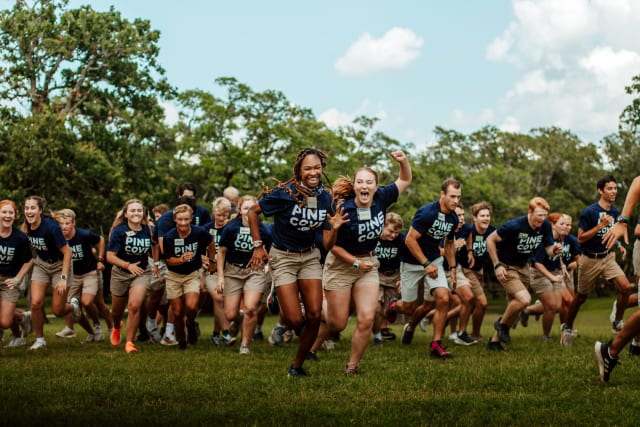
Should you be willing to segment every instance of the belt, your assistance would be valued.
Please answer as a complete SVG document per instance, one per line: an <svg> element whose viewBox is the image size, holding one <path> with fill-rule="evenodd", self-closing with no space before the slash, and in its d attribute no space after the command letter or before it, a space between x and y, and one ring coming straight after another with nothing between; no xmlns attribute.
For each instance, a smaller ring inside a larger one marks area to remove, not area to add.
<svg viewBox="0 0 640 427"><path fill-rule="evenodd" d="M50 264L54 264L62 260L60 259L46 259L39 256L37 257L39 258L43 261Z"/></svg>
<svg viewBox="0 0 640 427"><path fill-rule="evenodd" d="M297 250L294 250L282 248L272 243L272 247L280 251L286 252L289 253L296 253L300 254L309 252L316 248L315 244L311 246L310 247Z"/></svg>
<svg viewBox="0 0 640 427"><path fill-rule="evenodd" d="M368 257L374 257L376 256L374 251L370 251L370 252L359 254L357 254L353 255L357 258Z"/></svg>
<svg viewBox="0 0 640 427"><path fill-rule="evenodd" d="M604 258L611 252L609 251L603 251L605 252L595 253L583 252L583 254L589 258L595 259L599 259Z"/></svg>
<svg viewBox="0 0 640 427"><path fill-rule="evenodd" d="M399 270L397 269L392 269L394 270L380 271L380 273L386 276L389 276L397 274Z"/></svg>

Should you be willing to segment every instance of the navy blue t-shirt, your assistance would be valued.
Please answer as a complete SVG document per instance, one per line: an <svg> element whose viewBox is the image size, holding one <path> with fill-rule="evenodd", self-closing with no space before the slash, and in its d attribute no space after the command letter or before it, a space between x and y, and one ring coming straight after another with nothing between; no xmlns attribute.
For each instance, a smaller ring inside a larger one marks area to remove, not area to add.
<svg viewBox="0 0 640 427"><path fill-rule="evenodd" d="M158 220L156 227L157 237L164 237L171 229L177 227L173 218L173 208L163 214ZM211 221L211 216L205 207L197 205L191 223L192 225L203 226Z"/></svg>
<svg viewBox="0 0 640 427"><path fill-rule="evenodd" d="M253 242L249 227L242 226L242 218L238 217L227 224L222 231L219 246L227 248L225 259L225 263L229 263L239 265L246 267L253 254ZM267 252L271 244L271 237L268 233L267 229L260 221L259 226L260 237Z"/></svg>
<svg viewBox="0 0 640 427"><path fill-rule="evenodd" d="M215 248L217 253L219 246L219 244L222 230L225 226L218 228L215 227L215 223L214 221L210 221L203 226L209 233L212 237L215 243Z"/></svg>
<svg viewBox="0 0 640 427"><path fill-rule="evenodd" d="M97 261L93 254L92 250L100 241L100 235L85 229L77 228L75 234L68 242L68 243L72 251L73 273L77 275L82 275L88 273L97 269Z"/></svg>
<svg viewBox="0 0 640 427"><path fill-rule="evenodd" d="M536 249L541 245L545 248L554 244L551 225L549 221L545 220L540 228L536 229L532 229L528 221L528 216L522 216L508 221L497 229L498 236L503 240L497 243L497 251L499 260L509 265L521 267L525 266Z"/></svg>
<svg viewBox="0 0 640 427"><path fill-rule="evenodd" d="M126 262L133 263L139 262L139 267L143 269L147 268L149 256L151 252L152 241L151 236L151 232L148 226L143 224L141 231L134 231L130 229L127 223L123 223L117 227L111 232L107 250L116 253L117 257Z"/></svg>
<svg viewBox="0 0 640 427"><path fill-rule="evenodd" d="M473 226L469 224L463 224L460 230L454 233L454 240L456 241L462 239L465 243L460 247L455 249L455 254L456 264L462 264L462 258L468 264L468 255L466 247L468 237L472 230ZM449 265L447 260L445 257L443 266L448 270ZM441 247L444 247L444 238L440 243Z"/></svg>
<svg viewBox="0 0 640 427"><path fill-rule="evenodd" d="M405 234L401 232L391 241L379 238L377 247L375 249L376 256L380 263L379 271L390 271L399 269L401 261L403 257Z"/></svg>
<svg viewBox="0 0 640 427"><path fill-rule="evenodd" d="M478 271L482 270L484 265L489 257L486 246L486 239L496 228L490 224L484 233L480 233L474 225L470 225L471 229L470 231L472 242L472 250L474 258L474 265L472 269L474 271ZM466 246L464 246L461 251L459 260L457 261L465 268L469 268L468 255Z"/></svg>
<svg viewBox="0 0 640 427"><path fill-rule="evenodd" d="M23 265L32 259L32 255L29 240L26 234L14 226L10 235L6 238L0 237L0 275L12 277L16 276Z"/></svg>
<svg viewBox="0 0 640 427"><path fill-rule="evenodd" d="M581 248L583 252L592 253L600 253L606 251L607 249L602 243L602 238L615 222L615 220L619 215L618 208L611 206L610 210L606 210L597 203L594 203L583 210L579 219L578 227L584 231L588 231L598 225L601 217L605 215L609 215L614 218L614 221L602 229L593 237L589 240L581 244Z"/></svg>
<svg viewBox="0 0 640 427"><path fill-rule="evenodd" d="M48 262L56 262L63 259L63 255L60 249L68 244L58 223L52 219L47 217L42 217L40 226L34 230L29 229L27 234L32 248L36 251L38 257Z"/></svg>
<svg viewBox="0 0 640 427"><path fill-rule="evenodd" d="M577 239L574 235L569 234L563 238L563 248L562 257L563 261L567 266L574 261L576 256L580 255L581 251L580 245Z"/></svg>
<svg viewBox="0 0 640 427"><path fill-rule="evenodd" d="M379 187L373 197L373 202L371 207L362 209L357 207L354 198L347 199L342 206L344 214L347 214L350 221L344 224L339 228L335 245L341 247L351 254L363 254L374 251L378 243L379 237L383 230L387 208L397 200L399 193L396 183L393 183L388 185ZM327 222L324 229L330 229L331 225Z"/></svg>
<svg viewBox="0 0 640 427"><path fill-rule="evenodd" d="M438 200L437 200L418 209L412 221L411 226L421 235L417 242L423 253L430 262L441 256L439 247L441 239L448 238L453 239L459 220L455 212L445 213L440 210L440 205ZM405 262L412 264L420 264L408 250Z"/></svg>
<svg viewBox="0 0 640 427"><path fill-rule="evenodd" d="M171 265L167 264L167 268L172 272L183 275L187 275L202 268L202 256L206 255L207 249L212 241L213 237L204 227L195 226L191 226L191 231L188 236L184 238L180 238L176 227L172 229L163 237L163 252L166 259L174 257L180 257L185 253L190 252L194 254L193 258L187 262L176 265Z"/></svg>
<svg viewBox="0 0 640 427"><path fill-rule="evenodd" d="M312 208L307 206L299 207L296 201L282 189L277 188L259 200L259 204L264 215L268 217L274 216L274 223L272 237L273 245L281 249L296 251L307 249L315 245L315 233L317 229L321 229L327 220L327 213L331 207L331 196L325 191L316 196L317 208ZM295 195L296 194L294 186L293 183L287 185Z"/></svg>

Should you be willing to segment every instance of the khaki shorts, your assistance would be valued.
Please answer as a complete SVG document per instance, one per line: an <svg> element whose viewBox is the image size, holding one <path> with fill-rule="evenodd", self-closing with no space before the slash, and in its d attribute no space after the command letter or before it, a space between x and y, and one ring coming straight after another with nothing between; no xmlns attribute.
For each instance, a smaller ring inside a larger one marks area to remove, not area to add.
<svg viewBox="0 0 640 427"><path fill-rule="evenodd" d="M430 263L438 268L438 275L434 280L425 274L425 268L419 265L401 262L401 288L402 300L406 302L413 302L418 300L418 291L421 283L424 283L423 301L434 301L433 293L436 288L443 288L450 289L443 266L444 258L441 256Z"/></svg>
<svg viewBox="0 0 640 427"><path fill-rule="evenodd" d="M99 283L100 282L99 277L98 271L94 270L82 275L74 275L69 291L68 296L69 300L73 297L80 298L82 294L86 294L96 296L100 288Z"/></svg>
<svg viewBox="0 0 640 427"><path fill-rule="evenodd" d="M264 291L263 292L260 301L261 304L266 304L270 293L271 291L272 277L270 269L265 275L264 279L265 279Z"/></svg>
<svg viewBox="0 0 640 427"><path fill-rule="evenodd" d="M531 281L530 285L533 291L538 295L544 293L553 292L560 293L562 292L563 282L553 282L550 280L536 268L534 266L531 270ZM562 275L562 271L559 269L549 272L553 275Z"/></svg>
<svg viewBox="0 0 640 427"><path fill-rule="evenodd" d="M147 290L150 285L152 274L151 266L148 266L144 273L139 276L135 276L128 271L116 266L113 266L111 271L110 290L112 295L118 297L126 297L128 294L129 288L137 286L144 286Z"/></svg>
<svg viewBox="0 0 640 427"><path fill-rule="evenodd" d="M17 303L20 297L20 291L19 286L14 287L16 288L11 289L4 283L6 279L7 280L14 277L4 276L0 275L0 301L4 301L12 303Z"/></svg>
<svg viewBox="0 0 640 427"><path fill-rule="evenodd" d="M320 262L320 252L318 248L315 248L306 252L290 252L277 249L273 245L269 253L271 259L270 266L274 283L276 287L278 286L296 283L298 279L313 280L322 280L323 274Z"/></svg>
<svg viewBox="0 0 640 427"><path fill-rule="evenodd" d="M170 271L168 271L165 278L167 297L170 300L180 298L187 293L195 293L199 294L200 290L200 275L198 270L186 275L180 274Z"/></svg>
<svg viewBox="0 0 640 427"><path fill-rule="evenodd" d="M396 287L392 287L380 286L378 294L378 300L382 305L382 307L388 307L391 298L400 298L400 293Z"/></svg>
<svg viewBox="0 0 640 427"><path fill-rule="evenodd" d="M211 273L206 272L208 273L205 273L205 287L207 291L211 294L215 292L216 292L217 286L217 272Z"/></svg>
<svg viewBox="0 0 640 427"><path fill-rule="evenodd" d="M379 279L381 287L386 287L390 288L397 289L396 285L400 280L400 270L398 269L390 272L384 272L379 270Z"/></svg>
<svg viewBox="0 0 640 427"><path fill-rule="evenodd" d="M640 239L636 239L634 243L633 250L632 258L632 262L634 270L634 274L637 276L640 276Z"/></svg>
<svg viewBox="0 0 640 427"><path fill-rule="evenodd" d="M507 275L507 280L504 282L500 282L508 295L512 297L517 293L521 291L527 291L530 284L531 276L531 269L528 263L522 267L504 265Z"/></svg>
<svg viewBox="0 0 640 427"><path fill-rule="evenodd" d="M63 261L58 261L52 264L49 263L37 257L34 260L34 265L32 270L31 281L34 282L42 282L48 285L54 285L57 283L62 272ZM68 275L67 284L69 285L73 283L73 276L72 271L70 271ZM71 264L70 270L73 270Z"/></svg>
<svg viewBox="0 0 640 427"><path fill-rule="evenodd" d="M474 297L478 298L485 295L484 288L484 276L482 270L477 271L471 269L463 268L463 272L470 284Z"/></svg>
<svg viewBox="0 0 640 427"><path fill-rule="evenodd" d="M251 291L263 293L265 289L266 280L264 271L253 271L249 268L240 267L226 262L224 272L224 283L223 296L239 295L246 291Z"/></svg>
<svg viewBox="0 0 640 427"><path fill-rule="evenodd" d="M594 289L598 279L603 278L606 280L610 280L616 277L624 276L624 272L618 264L616 260L615 254L612 250L608 255L603 258L591 258L583 254L580 258L580 266L578 276L578 293L585 295L590 294Z"/></svg>
<svg viewBox="0 0 640 427"><path fill-rule="evenodd" d="M456 270L456 277L457 281L456 284L456 288L464 286L470 286L470 282L464 274L461 267L457 267ZM453 285L451 281L451 276L450 271L446 271L447 282L450 290L453 290Z"/></svg>
<svg viewBox="0 0 640 427"><path fill-rule="evenodd" d="M166 276L167 272L169 271L165 261L159 261L159 267L158 265L159 272L161 277L157 277L152 275L149 291L153 292L163 290L165 289L165 280L161 279ZM150 263L150 264L153 262L151 259Z"/></svg>
<svg viewBox="0 0 640 427"><path fill-rule="evenodd" d="M355 284L374 284L379 287L379 279L378 272L379 262L375 256L367 256L358 259L361 261L371 261L374 265L373 269L368 272L364 272L354 269L352 264L349 264L341 260L330 252L326 258L323 273L323 282L325 290L350 290Z"/></svg>

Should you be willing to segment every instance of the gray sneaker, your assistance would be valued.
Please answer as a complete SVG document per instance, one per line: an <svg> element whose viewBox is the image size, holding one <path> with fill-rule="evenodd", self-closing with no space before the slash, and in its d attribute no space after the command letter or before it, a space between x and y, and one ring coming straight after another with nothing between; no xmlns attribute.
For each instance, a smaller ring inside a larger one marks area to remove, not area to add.
<svg viewBox="0 0 640 427"><path fill-rule="evenodd" d="M599 376L602 382L609 382L610 375L613 370L618 363L618 359L611 356L609 352L609 343L605 344L598 341L596 341L594 348L595 355L599 366Z"/></svg>
<svg viewBox="0 0 640 427"><path fill-rule="evenodd" d="M275 346L281 344L283 341L284 326L280 325L281 324L276 324L276 326L272 329L272 333L268 339L269 343Z"/></svg>
<svg viewBox="0 0 640 427"><path fill-rule="evenodd" d="M462 331L457 333L455 338L453 340L455 344L469 346L475 344L476 342L477 341L470 337L466 331Z"/></svg>
<svg viewBox="0 0 640 427"><path fill-rule="evenodd" d="M72 304L73 308L72 317L74 322L78 322L80 319L82 315L81 306L80 308L80 303L77 297L72 297L70 300L71 305Z"/></svg>
<svg viewBox="0 0 640 427"><path fill-rule="evenodd" d="M26 344L26 339L23 337L18 337L12 336L10 341L8 345L6 346L7 348L25 346Z"/></svg>
<svg viewBox="0 0 640 427"><path fill-rule="evenodd" d="M616 321L612 322L612 333L616 334L620 332L624 326L624 321L622 320L618 320L620 321Z"/></svg>
<svg viewBox="0 0 640 427"><path fill-rule="evenodd" d="M32 326L31 313L30 311L26 311L24 312L23 313L23 319L20 323L20 326L22 330L22 337L25 337L29 335L32 331Z"/></svg>
<svg viewBox="0 0 640 427"><path fill-rule="evenodd" d="M232 346L236 341L237 340L236 337L231 336L229 332L223 332L222 335L222 342L227 346Z"/></svg>
<svg viewBox="0 0 640 427"><path fill-rule="evenodd" d="M100 324L95 324L93 328L94 332L94 341L96 342L100 342L104 341L104 334Z"/></svg>

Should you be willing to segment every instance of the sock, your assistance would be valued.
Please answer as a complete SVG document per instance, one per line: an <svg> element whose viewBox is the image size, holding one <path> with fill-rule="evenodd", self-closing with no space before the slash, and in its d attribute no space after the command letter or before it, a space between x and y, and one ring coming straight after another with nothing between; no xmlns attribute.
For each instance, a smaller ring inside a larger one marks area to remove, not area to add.
<svg viewBox="0 0 640 427"><path fill-rule="evenodd" d="M147 329L150 330L157 329L157 322L155 318L151 319L152 318L148 318L147 321Z"/></svg>
<svg viewBox="0 0 640 427"><path fill-rule="evenodd" d="M376 333L374 335L374 339L382 340L382 337L381 332Z"/></svg>
<svg viewBox="0 0 640 427"><path fill-rule="evenodd" d="M166 326L165 334L168 335L170 335L174 333L174 324L172 323L167 323Z"/></svg>
<svg viewBox="0 0 640 427"><path fill-rule="evenodd" d="M38 337L37 339L36 337L36 341L42 343L46 343L46 341L44 337Z"/></svg>

